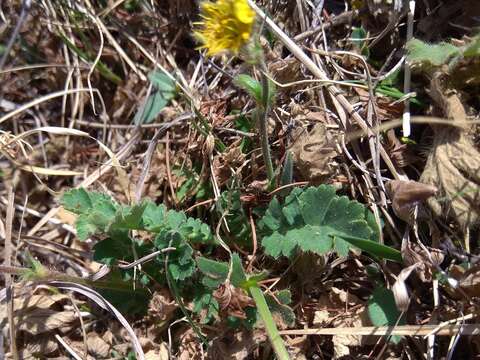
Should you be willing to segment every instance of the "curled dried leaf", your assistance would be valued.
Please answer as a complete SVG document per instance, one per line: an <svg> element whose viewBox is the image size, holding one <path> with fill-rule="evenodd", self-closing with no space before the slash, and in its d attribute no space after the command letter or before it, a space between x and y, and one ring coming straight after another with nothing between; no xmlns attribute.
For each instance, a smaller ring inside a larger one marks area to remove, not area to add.
<svg viewBox="0 0 480 360"><path fill-rule="evenodd" d="M332 160L338 155L335 149L335 142L333 134L329 131L323 123L317 123L309 133L305 132L304 129L297 129L297 134L293 137L297 137L291 149L294 159L294 163L303 177L314 183L320 183L333 174L334 170L332 166Z"/></svg>
<svg viewBox="0 0 480 360"><path fill-rule="evenodd" d="M431 281L433 272L444 260L444 255L440 250L436 249L431 249L427 251L423 248L416 244L409 241L404 241L402 244L402 250L401 248L402 257L404 264L410 267L410 266L417 265L415 269L418 276L423 282L427 282Z"/></svg>
<svg viewBox="0 0 480 360"><path fill-rule="evenodd" d="M401 219L408 223L412 224L414 220L414 210L421 202L436 194L438 189L434 186L414 181L393 180L386 183L385 186L392 202L392 207L396 215Z"/></svg>
<svg viewBox="0 0 480 360"><path fill-rule="evenodd" d="M410 298L408 290L405 282L412 272L414 270L421 264L417 263L403 269L397 277L397 279L393 285L392 290L397 308L403 312L407 311L410 303Z"/></svg>

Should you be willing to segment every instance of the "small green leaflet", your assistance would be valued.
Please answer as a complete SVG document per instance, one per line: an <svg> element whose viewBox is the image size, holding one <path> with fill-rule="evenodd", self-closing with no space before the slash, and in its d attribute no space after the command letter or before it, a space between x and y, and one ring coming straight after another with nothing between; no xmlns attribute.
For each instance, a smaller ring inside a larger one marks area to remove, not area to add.
<svg viewBox="0 0 480 360"><path fill-rule="evenodd" d="M246 91L258 104L263 105L264 103L264 97L262 84L258 81L249 75L245 74L238 74L234 79L234 84L240 88ZM272 81L268 80L268 104L272 103L275 95L275 86Z"/></svg>
<svg viewBox="0 0 480 360"><path fill-rule="evenodd" d="M371 321L374 326L385 326L404 325L405 323L404 316L399 321L400 313L396 306L394 296L392 291L383 287L380 287L375 289L368 301L368 314ZM390 340L395 343L397 343L401 340L401 336L391 336Z"/></svg>
<svg viewBox="0 0 480 360"><path fill-rule="evenodd" d="M152 90L143 107L137 113L134 120L136 125L151 123L165 106L176 96L177 92L176 83L168 75L161 71L155 71L149 74L149 79L152 85Z"/></svg>
<svg viewBox="0 0 480 360"><path fill-rule="evenodd" d="M367 33L363 27L353 27L351 35L351 40L353 44L358 50L359 52L367 58L370 56L370 52L368 47L366 43L366 39L368 38L368 34Z"/></svg>

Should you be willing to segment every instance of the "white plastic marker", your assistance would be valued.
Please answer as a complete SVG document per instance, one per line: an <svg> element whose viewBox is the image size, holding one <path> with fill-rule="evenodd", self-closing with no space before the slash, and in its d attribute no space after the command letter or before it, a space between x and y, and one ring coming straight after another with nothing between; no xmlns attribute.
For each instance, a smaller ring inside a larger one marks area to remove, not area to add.
<svg viewBox="0 0 480 360"><path fill-rule="evenodd" d="M402 120L403 137L409 137L411 133L410 112L410 100L407 98L405 102L405 106ZM415 7L415 0L409 1L409 6L407 18L407 43L413 36L413 27ZM411 72L409 64L406 59L404 69L404 94L410 93L411 79Z"/></svg>

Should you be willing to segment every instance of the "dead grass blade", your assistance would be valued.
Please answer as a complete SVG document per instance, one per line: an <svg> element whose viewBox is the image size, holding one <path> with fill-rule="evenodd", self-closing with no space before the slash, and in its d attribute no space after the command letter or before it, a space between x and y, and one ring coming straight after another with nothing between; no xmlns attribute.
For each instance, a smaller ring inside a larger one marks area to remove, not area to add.
<svg viewBox="0 0 480 360"><path fill-rule="evenodd" d="M48 284L57 288L60 289L72 291L83 295L87 297L94 302L99 306L104 309L108 311L117 318L120 323L124 326L130 337L132 345L134 349L139 360L144 360L145 356L139 340L136 335L133 329L128 322L119 311L102 296L97 292L83 285L67 282L50 281Z"/></svg>
<svg viewBox="0 0 480 360"><path fill-rule="evenodd" d="M407 336L426 336L431 335L432 331L437 330L436 335L441 336L453 336L457 334L461 331L462 335L480 335L480 324L472 324L458 325L447 325L439 329L437 325L405 325L393 327L346 327L311 329L285 330L280 332L281 335L299 336L310 335L366 335L379 336L392 335Z"/></svg>
<svg viewBox="0 0 480 360"><path fill-rule="evenodd" d="M78 93L82 92L86 92L90 93L91 90L101 96L101 95L98 89L79 88L77 89L65 90L54 92L44 96L35 99L27 103L20 106L14 110L6 114L0 118L0 124L7 120L8 120L18 115L24 111L42 103L58 97L62 97L66 95Z"/></svg>
<svg viewBox="0 0 480 360"><path fill-rule="evenodd" d="M14 321L14 309L13 292L12 279L10 273L5 273L5 283L7 306L7 313L9 326L10 348L11 353L16 360L20 357L16 346L16 338L15 333L16 329ZM8 186L8 198L7 203L5 240L4 259L4 265L8 267L12 266L11 259L13 246L12 245L12 231L14 211L14 193L12 188Z"/></svg>

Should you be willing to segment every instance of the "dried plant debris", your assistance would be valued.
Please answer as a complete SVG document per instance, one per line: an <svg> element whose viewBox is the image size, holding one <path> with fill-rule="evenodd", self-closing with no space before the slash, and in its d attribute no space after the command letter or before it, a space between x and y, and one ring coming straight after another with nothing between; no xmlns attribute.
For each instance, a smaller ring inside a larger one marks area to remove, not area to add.
<svg viewBox="0 0 480 360"><path fill-rule="evenodd" d="M294 142L291 149L294 159L294 164L298 169L303 178L315 183L322 183L335 173L334 158L338 155L335 144L335 135L327 127L324 122L316 122L312 129L309 133L303 128L296 128L293 135ZM306 119L313 119L324 118L320 113L310 113L306 115Z"/></svg>
<svg viewBox="0 0 480 360"><path fill-rule="evenodd" d="M480 153L474 145L469 132L469 126L465 125L463 129L450 126L435 125L433 145L423 172L420 178L420 182L434 186L438 188L438 196L429 198L428 203L435 216L442 218L453 218L463 230L470 228L480 220ZM445 87L440 75L433 78L431 84L431 95L435 101L445 114L447 121L456 122L465 122L467 118L466 113L458 95L452 90Z"/></svg>
<svg viewBox="0 0 480 360"><path fill-rule="evenodd" d="M402 242L402 258L404 263L407 267L416 266L415 270L420 279L424 282L430 282L434 273L437 269L444 259L444 254L439 250L434 248L430 250L415 243L405 240Z"/></svg>
<svg viewBox="0 0 480 360"><path fill-rule="evenodd" d="M415 220L415 212L421 202L435 195L438 191L435 186L423 184L415 181L392 180L384 184L392 202L392 206L393 210L398 217L406 222L412 224Z"/></svg>

